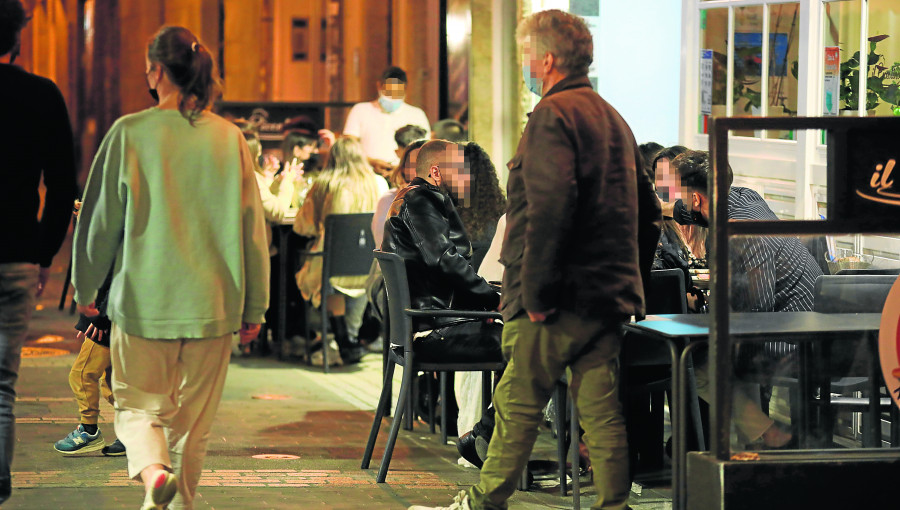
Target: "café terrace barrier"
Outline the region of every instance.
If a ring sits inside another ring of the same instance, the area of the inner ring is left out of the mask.
[[[711,385],[711,452],[691,452],[687,457],[687,471],[677,477],[683,485],[676,487],[675,509],[705,509],[854,508],[898,508],[900,500],[894,488],[900,474],[900,449],[807,450],[760,452],[756,460],[740,461],[730,459],[733,372],[731,339],[729,335],[729,286],[728,243],[731,236],[764,235],[900,234],[900,169],[894,169],[900,157],[900,118],[884,117],[856,118],[762,118],[712,118],[710,125],[710,154],[711,246],[710,267],[712,284],[709,341]],[[827,134],[827,217],[823,220],[756,221],[729,221],[727,215],[728,184],[727,179],[729,132],[736,130],[764,130],[824,130]]]

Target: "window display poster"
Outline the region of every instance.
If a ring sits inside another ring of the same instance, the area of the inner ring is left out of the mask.
[[[835,116],[839,115],[840,104],[839,86],[840,88],[840,51],[838,46],[825,47],[824,60],[824,89],[823,116]]]
[[[702,49],[700,61],[700,110],[702,115],[711,115],[713,75],[713,49]]]

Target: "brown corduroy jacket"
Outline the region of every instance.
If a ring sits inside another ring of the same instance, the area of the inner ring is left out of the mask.
[[[541,100],[530,115],[516,153],[509,164],[507,224],[501,256],[505,268],[501,308],[506,321],[525,311],[546,312],[554,309],[572,312],[581,317],[599,319],[644,315],[643,271],[647,278],[661,227],[661,210],[649,176],[642,170],[641,157],[630,128],[617,111],[593,90],[587,76],[570,76],[557,83]]]

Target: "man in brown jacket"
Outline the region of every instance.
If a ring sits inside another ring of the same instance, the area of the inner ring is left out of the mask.
[[[538,12],[521,23],[516,34],[523,56],[523,75],[530,90],[543,97],[530,116],[517,151],[509,165],[507,227],[501,257],[505,270],[501,305],[505,322],[501,346],[509,364],[495,391],[496,425],[478,485],[460,493],[450,508],[505,509],[536,440],[542,410],[550,397],[555,383],[569,368],[569,383],[576,402],[594,470],[594,483],[599,497],[593,508],[626,509],[630,489],[625,424],[618,398],[618,362],[622,323],[632,316],[642,316],[644,304],[641,267],[649,270],[661,223],[660,208],[648,176],[642,170],[639,150],[628,125],[592,88],[586,74],[593,55],[592,37],[581,18],[556,10]]]

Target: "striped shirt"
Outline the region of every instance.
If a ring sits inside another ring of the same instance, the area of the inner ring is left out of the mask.
[[[735,311],[751,312],[811,311],[814,307],[814,292],[815,280],[823,273],[809,252],[797,237],[753,236],[731,237],[730,248],[731,276],[731,308]],[[728,207],[729,220],[779,220],[758,193],[748,188],[732,187],[729,194]]]

